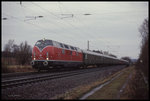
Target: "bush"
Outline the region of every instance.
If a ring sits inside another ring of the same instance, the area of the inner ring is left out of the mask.
[[[132,99],[148,99],[148,92],[149,92],[147,87],[146,84],[145,84],[141,74],[139,70],[135,69],[134,73],[133,71],[132,79],[130,80],[128,85],[127,88],[130,92],[127,93],[129,98]]]

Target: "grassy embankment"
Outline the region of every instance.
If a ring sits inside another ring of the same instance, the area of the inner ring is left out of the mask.
[[[140,70],[136,68],[135,68],[132,74],[133,74],[126,87],[123,93],[120,97],[120,99],[135,99],[133,100],[137,99],[139,100],[148,99],[149,97],[149,84],[144,81],[144,78],[142,74],[141,75],[141,70]]]
[[[129,76],[129,74],[133,72],[134,68],[135,67],[131,67],[126,69],[122,72],[124,73],[122,74],[117,78],[112,81],[112,82],[107,85],[106,85],[102,88],[96,92],[92,95],[87,98],[88,99],[119,99],[117,97],[120,92],[119,92],[122,87],[126,82]],[[123,90],[125,90],[124,88]]]
[[[118,94],[118,92],[122,86],[122,85],[126,80],[126,79],[131,71],[133,71],[134,67],[128,67],[130,68],[126,68],[118,72],[115,72],[117,73],[110,75],[112,76],[107,77],[102,80],[98,80],[95,82],[90,83],[86,85],[82,85],[73,89],[74,90],[69,91],[64,94],[60,95],[58,95],[52,98],[53,99],[78,99],[86,93],[90,91],[94,88],[101,84],[102,84],[110,80],[114,77],[121,73],[122,72],[124,73],[121,76],[122,78],[118,80],[114,81],[117,83],[107,86],[107,85],[105,86],[110,87],[106,89],[105,87],[106,90],[104,90],[100,93],[104,93],[101,95],[102,99],[111,99],[115,97],[113,97],[117,92]],[[101,99],[99,95],[95,96],[94,98],[92,97],[90,98],[95,99]],[[111,87],[112,85],[112,89]]]
[[[144,80],[143,75],[142,75],[140,70],[135,67],[131,67],[131,68],[126,69],[122,75],[118,78],[113,81],[109,84],[103,87],[103,88],[96,92],[92,95],[87,98],[88,99],[118,99],[119,90],[120,90],[123,85],[124,85],[127,80],[128,78],[128,80],[127,84],[123,90],[123,91],[120,95],[119,99],[132,99],[136,100],[143,99],[148,99],[149,86],[148,85]],[[131,76],[131,78],[129,78],[129,74],[132,73]]]
[[[99,80],[95,82],[90,83],[86,85],[84,85],[77,87],[72,90],[67,92],[64,94],[58,95],[52,98],[53,99],[78,99],[88,92],[92,90],[94,88],[110,80],[114,77],[121,73],[122,73],[119,77],[115,79],[110,83],[94,93],[94,94],[88,97],[87,99],[118,99],[118,93],[119,95],[119,99],[148,99],[149,88],[148,84],[145,83],[143,77],[140,72],[139,70],[138,70],[133,66],[124,69],[116,73],[111,75],[112,76],[107,77],[102,80]],[[128,82],[123,90],[122,88],[123,92],[119,93],[121,89],[126,82]],[[129,75],[131,74],[131,76],[129,79]]]

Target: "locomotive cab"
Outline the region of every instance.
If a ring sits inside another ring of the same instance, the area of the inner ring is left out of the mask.
[[[42,67],[44,69],[49,67],[50,65],[49,59],[50,60],[52,60],[53,50],[53,44],[52,40],[48,40],[42,39],[44,40],[38,40],[35,45],[32,52],[32,63],[31,63],[33,68],[40,69],[42,69],[39,67]]]

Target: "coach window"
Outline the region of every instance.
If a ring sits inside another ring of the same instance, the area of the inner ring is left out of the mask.
[[[85,54],[85,59],[87,59],[87,54]]]

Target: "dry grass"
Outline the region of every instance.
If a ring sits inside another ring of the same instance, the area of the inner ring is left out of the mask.
[[[118,96],[119,91],[124,83],[126,82],[126,78],[127,79],[129,74],[133,71],[133,67],[132,67],[125,69],[121,75],[117,78],[107,85],[106,85],[102,88],[96,92],[92,95],[87,98],[88,99],[117,99],[117,94]]]
[[[142,76],[139,71],[139,70],[134,69],[132,77],[125,89],[126,89],[120,97],[120,99],[139,99],[137,100],[142,99],[148,99],[148,95],[149,89],[148,85],[144,83],[144,80]]]
[[[8,66],[4,65],[6,66],[2,66],[2,73],[9,73],[22,72],[33,72],[37,70],[33,69],[31,65],[22,65],[24,66],[20,65],[6,65]]]
[[[4,57],[2,57],[1,59],[2,65],[1,66],[2,70],[1,68],[3,74],[4,73],[8,73],[21,72],[29,72],[36,71],[30,66],[32,65],[15,65],[18,64],[17,60],[13,57],[8,57],[10,58]]]

